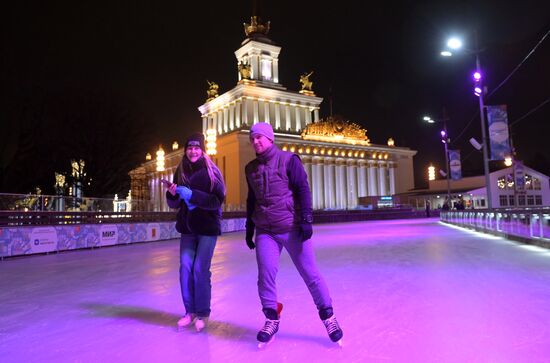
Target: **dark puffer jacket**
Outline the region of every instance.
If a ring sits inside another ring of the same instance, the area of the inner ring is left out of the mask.
[[[192,195],[189,202],[196,206],[194,210],[189,210],[185,201],[181,199],[179,195],[172,196],[168,191],[166,193],[167,203],[170,208],[179,208],[177,216],[176,230],[183,234],[195,234],[213,236],[221,234],[221,218],[222,212],[221,207],[225,197],[225,187],[222,176],[217,168],[213,169],[217,179],[211,192],[210,187],[210,180],[206,166],[206,161],[203,157],[192,164],[185,156],[183,164],[185,174],[188,180],[188,185],[185,185],[192,190]],[[174,175],[173,182],[183,186],[179,176],[180,170],[179,166]]]

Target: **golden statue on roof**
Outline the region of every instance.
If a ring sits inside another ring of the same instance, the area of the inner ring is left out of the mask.
[[[269,31],[270,27],[270,22],[268,21],[267,23],[263,24],[259,22],[259,17],[257,16],[253,16],[252,15],[250,24],[246,23],[243,23],[246,36],[248,37],[253,34],[258,33],[266,35]]]
[[[305,73],[300,76],[301,89],[304,90],[312,91],[312,88],[313,82],[309,80],[309,78],[314,72],[312,71],[308,74]]]
[[[241,77],[241,79],[250,79],[251,77],[251,68],[250,64],[245,63],[241,61],[238,65],[238,69]]]
[[[207,102],[210,101],[215,98],[218,97],[218,92],[219,86],[217,83],[213,82],[211,82],[207,80],[208,86],[209,84],[209,90],[208,88],[207,93],[208,99],[207,97]]]
[[[354,145],[361,145],[366,146],[370,145],[370,141],[367,135],[367,130],[356,124],[349,121],[345,120],[338,116],[330,116],[327,118],[315,123],[308,124],[301,133],[302,139],[338,143],[344,143]]]

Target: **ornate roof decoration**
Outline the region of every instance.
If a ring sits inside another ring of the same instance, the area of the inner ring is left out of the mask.
[[[270,27],[270,23],[269,21],[266,23],[262,24],[258,16],[253,16],[252,15],[250,24],[246,23],[242,24],[244,25],[244,30],[247,37],[248,37],[252,36],[250,35],[259,34],[257,33],[266,35],[269,31]]]
[[[348,121],[338,116],[329,116],[329,117],[318,122],[309,124],[301,133],[302,139],[336,143],[344,143],[354,145],[361,145],[366,146],[370,145],[370,141],[367,135],[367,130],[354,123]]]

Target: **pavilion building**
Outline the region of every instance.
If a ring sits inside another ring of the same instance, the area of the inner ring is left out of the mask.
[[[260,23],[257,17],[252,16],[250,24],[245,24],[246,38],[236,52],[238,82],[235,87],[219,95],[219,86],[211,81],[207,101],[198,108],[201,114],[203,132],[207,138],[208,152],[223,174],[227,186],[226,210],[244,210],[248,191],[244,170],[245,165],[256,157],[249,141],[249,130],[252,125],[259,122],[269,122],[275,131],[275,144],[281,148],[298,154],[302,159],[310,184],[314,209],[357,209],[362,201],[384,196],[391,196],[414,188],[413,157],[417,152],[406,147],[396,147],[392,138],[384,145],[373,144],[367,136],[367,130],[338,116],[320,119],[319,110],[323,100],[312,91],[311,72],[300,77],[302,89],[298,91],[289,90],[280,83],[278,61],[281,48],[268,38],[269,23]],[[143,208],[161,211],[167,210],[161,178],[171,180],[184,152],[183,148],[174,148],[169,154],[159,149],[156,159],[151,158],[139,167],[130,172],[132,199],[148,201]]]

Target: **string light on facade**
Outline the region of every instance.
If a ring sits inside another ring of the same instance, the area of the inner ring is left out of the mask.
[[[428,168],[428,180],[433,181],[431,180],[435,180],[435,167],[432,165],[431,164]]]
[[[161,146],[159,144],[159,148],[157,152],[156,153],[157,156],[156,161],[156,171],[164,171],[165,169],[165,153]]]
[[[207,141],[206,148],[206,153],[209,155],[216,155],[217,152],[216,147],[216,130],[214,129],[208,129],[206,132],[207,135],[206,140]]]

